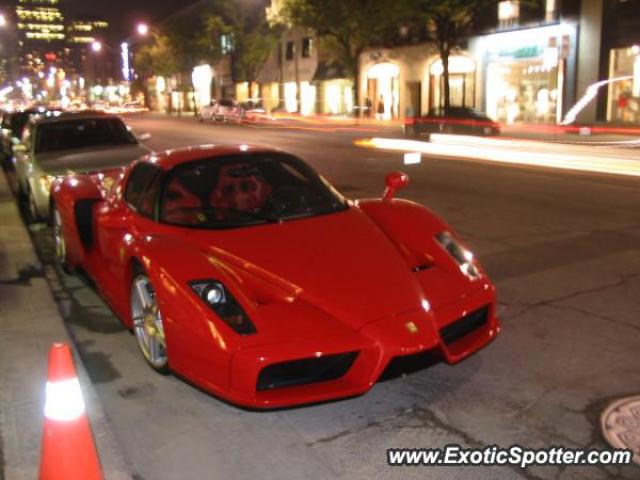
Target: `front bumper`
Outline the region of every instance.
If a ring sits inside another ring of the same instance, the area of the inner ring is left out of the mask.
[[[495,313],[494,290],[482,288],[458,301],[440,307],[432,312],[416,311],[395,315],[369,324],[353,335],[301,340],[279,344],[242,349],[234,354],[230,368],[230,386],[223,396],[234,403],[253,408],[275,408],[340,399],[364,394],[374,385],[393,361],[423,353],[432,352],[450,364],[456,363],[481,349],[493,340],[500,331],[500,325]],[[354,352],[358,353],[347,370],[337,378],[330,371],[325,377],[318,375],[316,379],[329,378],[329,380],[311,381],[301,381],[298,385],[272,388],[259,387],[262,373],[268,367],[291,362],[295,364],[306,358],[310,364],[315,359],[347,355]],[[486,318],[481,322],[472,323],[472,330],[459,332],[454,341],[446,342],[441,334],[445,328],[486,307]]]

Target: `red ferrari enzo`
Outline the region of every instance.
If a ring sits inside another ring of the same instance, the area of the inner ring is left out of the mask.
[[[145,360],[158,372],[172,371],[219,397],[246,407],[273,408],[353,396],[366,392],[395,361],[437,351],[448,363],[456,363],[487,345],[501,330],[495,311],[495,289],[480,266],[449,226],[424,207],[408,201],[392,199],[395,191],[408,183],[407,175],[395,172],[387,177],[387,189],[382,199],[348,201],[300,159],[277,150],[244,146],[197,147],[148,156],[122,170],[60,178],[52,188],[54,233],[57,257],[66,271],[81,267],[95,282],[100,293],[128,328],[132,329]]]

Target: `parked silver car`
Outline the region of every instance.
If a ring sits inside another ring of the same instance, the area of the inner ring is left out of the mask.
[[[150,135],[141,135],[139,139],[131,133],[120,117],[97,112],[65,113],[56,112],[32,117],[25,127],[22,136],[21,142],[13,147],[19,192],[28,199],[32,220],[44,220],[49,217],[50,205],[50,188],[56,176],[74,173],[84,173],[123,166],[152,151],[139,142],[148,139]]]

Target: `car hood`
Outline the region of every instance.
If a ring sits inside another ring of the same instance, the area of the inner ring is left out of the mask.
[[[150,150],[145,146],[137,144],[138,145],[111,146],[100,148],[61,151],[41,154],[36,155],[37,164],[45,173],[53,175],[58,175],[76,172],[77,173],[109,169],[126,165],[139,158],[150,153]]]
[[[368,216],[358,208],[352,207],[345,211],[311,218],[223,231],[192,231],[188,237],[201,251],[232,268],[244,270],[274,285],[284,287],[301,299],[356,328],[383,317],[420,308],[423,295],[419,282],[392,242]]]

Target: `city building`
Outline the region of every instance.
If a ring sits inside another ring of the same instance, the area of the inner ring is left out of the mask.
[[[640,123],[640,9],[640,0],[543,0],[536,2],[505,0],[498,3],[495,9],[487,9],[478,21],[476,30],[449,57],[450,105],[475,108],[504,124],[548,124],[608,122]],[[365,115],[385,120],[400,120],[408,116],[423,115],[444,105],[444,86],[443,63],[434,44],[413,36],[397,47],[368,49],[361,55],[357,77],[359,98],[355,100],[352,75],[323,44],[314,31],[304,28],[293,28],[283,32],[277,45],[268,57],[254,82],[233,83],[230,54],[209,68],[200,68],[196,76],[203,85],[199,98],[208,98],[209,90],[212,98],[235,98],[239,101],[260,99],[266,110],[303,114],[352,115],[357,105],[361,106]],[[185,98],[179,102],[173,99],[165,104],[177,104],[187,107],[194,101]],[[233,38],[220,38],[224,52],[225,44],[232,52]],[[160,88],[168,84],[166,95],[171,95],[173,80],[159,82]]]
[[[43,74],[51,67],[63,67],[66,60],[65,21],[59,0],[17,0],[15,10],[18,59],[22,75],[34,75]]]
[[[561,121],[565,112],[575,101],[575,90],[577,55],[578,13],[574,2],[566,1],[561,5],[553,0],[547,0],[536,8],[520,6],[519,1],[504,1],[499,3],[495,11],[487,11],[487,18],[479,19],[478,33],[464,41],[462,46],[449,57],[450,105],[475,108],[485,111],[493,118],[502,122],[553,123]],[[444,105],[444,82],[442,61],[434,44],[427,43],[386,49],[369,49],[362,57],[360,67],[360,105],[371,104],[377,116],[384,119],[395,119],[422,114]]]
[[[500,2],[498,12],[498,27],[468,40],[468,50],[477,63],[475,82],[476,105],[491,117],[503,123],[561,123],[566,112],[576,103],[576,88],[578,57],[579,3],[566,1],[560,4],[553,0],[546,0],[544,7],[530,13],[528,17],[521,18],[519,4],[514,1]]]
[[[82,95],[86,85],[106,82],[112,77],[115,63],[111,54],[101,54],[90,46],[99,41],[105,44],[109,26],[107,22],[94,18],[79,18],[69,19],[65,13],[64,0],[13,0],[14,8],[8,25],[15,48],[15,58],[17,67],[11,76],[17,81],[24,97],[29,100],[68,101],[75,96]]]
[[[479,108],[496,120],[506,123],[590,123],[599,122],[640,123],[640,15],[640,0],[547,0],[536,7],[513,0],[500,2],[496,12],[488,12],[477,33],[466,40],[462,48],[450,57],[450,99],[452,105]],[[371,100],[375,111],[382,102],[382,118],[392,119],[412,114],[423,114],[431,109],[443,106],[442,61],[429,43],[420,45],[366,51],[360,67],[361,87],[360,104]]]
[[[322,48],[322,44],[315,32],[305,28],[293,28],[283,32],[276,47],[268,57],[259,74],[255,84],[241,87],[243,92],[248,90],[251,95],[262,99],[265,109],[269,111],[277,110],[288,113],[345,115],[352,113],[354,105],[353,92],[353,83],[342,64],[336,60],[330,52]]]
[[[108,32],[109,26],[108,22],[98,18],[87,17],[73,18],[66,23],[66,40],[69,63],[71,70],[70,74],[82,76],[90,83],[105,83],[116,76],[115,67],[115,58],[120,52],[114,52],[108,43]],[[94,49],[94,44],[100,44],[100,49]]]
[[[109,25],[106,21],[98,19],[75,19],[68,22],[66,29],[66,37],[69,45],[82,45],[87,46],[93,43],[94,41],[103,39],[107,32]]]
[[[314,79],[319,63],[318,41],[314,33],[304,28],[294,28],[283,33],[275,49],[271,52],[257,78],[260,96],[263,100],[265,107],[268,111],[278,109],[291,113],[298,112],[306,115],[322,112],[317,103],[323,103],[321,96],[323,92],[318,92],[318,83]]]
[[[439,94],[439,83],[432,78],[431,72],[436,72],[439,59],[435,47],[431,44],[420,44],[384,49],[370,49],[361,56],[360,63],[360,105],[366,106],[370,105],[367,115],[385,120],[397,119],[420,114],[427,111]],[[455,70],[453,61],[451,71]]]
[[[536,5],[513,0],[500,2],[494,11],[488,10],[485,18],[479,19],[479,28],[449,59],[450,105],[479,108],[502,122],[559,123],[576,100],[578,76],[578,33],[580,29],[581,9],[588,16],[588,8],[580,5],[591,0],[546,0]],[[390,121],[424,113],[444,105],[443,65],[435,45],[429,42],[414,44],[407,39],[407,44],[389,48],[374,48],[366,50],[361,56],[359,66],[359,102],[353,100],[353,83],[350,76],[330,52],[323,51],[314,33],[298,27],[285,32],[258,76],[259,92],[268,108],[302,113],[341,114],[353,113],[354,105],[361,105],[367,115]],[[251,87],[244,86],[237,93],[247,96]]]

